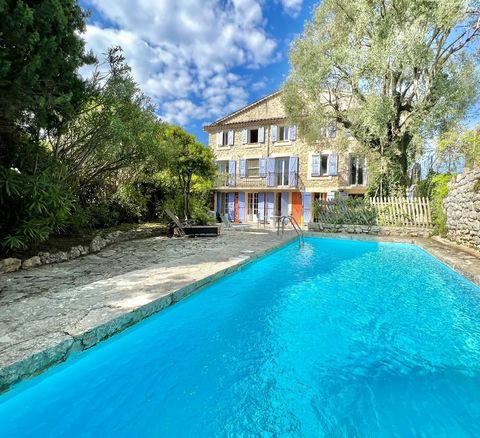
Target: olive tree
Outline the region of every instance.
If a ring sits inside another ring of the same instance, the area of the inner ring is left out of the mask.
[[[291,71],[284,87],[283,99],[289,117],[298,123],[308,138],[319,136],[320,128],[332,122],[346,129],[361,147],[378,159],[378,173],[373,182],[383,195],[409,185],[408,170],[416,154],[420,153],[423,141],[446,130],[463,118],[476,99],[478,83],[477,61],[475,53],[479,32],[479,10],[477,2],[461,0],[324,0],[317,8],[312,22],[307,24],[303,35],[294,42],[290,53]]]

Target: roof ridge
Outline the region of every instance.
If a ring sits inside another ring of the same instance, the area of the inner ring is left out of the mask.
[[[237,115],[264,101],[265,100],[274,96],[281,93],[283,89],[279,89],[267,95],[231,113],[219,119],[208,125],[205,125],[205,127],[212,126],[216,125],[229,118],[230,117]]]

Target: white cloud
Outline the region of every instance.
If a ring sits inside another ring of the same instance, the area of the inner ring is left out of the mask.
[[[237,67],[255,68],[272,62],[279,57],[275,53],[276,41],[265,32],[266,22],[262,12],[262,0],[139,0],[134,3],[130,0],[89,0],[108,25],[98,22],[87,26],[85,37],[88,47],[100,56],[108,47],[119,45],[123,48],[127,62],[132,68],[132,74],[145,92],[158,104],[160,115],[168,121],[183,124],[196,120],[210,121],[246,104],[248,97],[248,79],[242,79],[231,71]],[[294,8],[298,0],[282,0],[287,10]]]
[[[286,12],[290,15],[294,17],[296,17],[299,13],[301,11],[303,0],[280,0],[283,7]]]

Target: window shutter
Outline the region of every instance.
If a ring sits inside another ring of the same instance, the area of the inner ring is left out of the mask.
[[[239,175],[242,179],[243,178],[245,177],[246,169],[246,160],[244,159],[240,159],[239,162]]]
[[[312,155],[311,160],[311,176],[320,176],[320,155]]]
[[[239,192],[238,195],[238,216],[239,222],[244,222],[245,220],[245,192]]]
[[[297,185],[298,167],[298,157],[296,156],[291,156],[289,159],[289,186],[294,187],[298,186]]]
[[[331,191],[330,190],[327,194],[327,201],[331,201],[335,199],[335,192]]]
[[[266,175],[266,159],[264,158],[260,158],[259,161],[259,176],[261,177],[265,177]]]
[[[235,131],[232,130],[228,131],[228,145],[232,146],[233,144],[234,146],[234,132]]]
[[[297,127],[296,125],[292,125],[289,130],[289,137],[291,141],[296,140],[297,131]]]
[[[235,178],[236,167],[236,163],[235,160],[230,160],[229,163],[229,170],[228,185],[231,187],[235,187],[236,183]]]
[[[266,195],[267,203],[266,201],[267,209],[266,207],[267,213],[267,218],[266,218],[269,223],[273,223],[274,205],[274,193],[269,191]]]
[[[259,127],[258,132],[258,139],[259,143],[264,143],[265,141],[265,129],[262,125],[262,127]]]
[[[222,131],[217,133],[217,146],[221,146],[222,144],[222,139],[223,135]]]
[[[243,128],[242,131],[242,144],[247,144],[248,138],[248,130],[245,128]]]
[[[338,155],[336,154],[331,154],[329,155],[328,164],[328,173],[330,176],[334,176],[338,175]]]
[[[270,129],[271,133],[271,139],[272,143],[274,143],[278,140],[277,139],[278,126],[274,125],[271,125]]]
[[[275,158],[273,158],[269,157],[268,159],[267,157],[267,186],[270,187],[274,187],[275,185]]]
[[[303,220],[303,224],[308,224],[311,220],[311,193],[307,192],[303,192],[302,195],[302,200]]]

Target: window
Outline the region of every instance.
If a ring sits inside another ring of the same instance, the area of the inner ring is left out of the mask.
[[[246,176],[249,177],[258,177],[259,175],[259,159],[247,159],[246,162]]]
[[[288,186],[289,184],[289,158],[278,158],[275,160],[275,164],[277,176],[277,185],[280,186]]]
[[[247,204],[247,215],[252,216],[254,216],[258,214],[258,193],[248,193]]]
[[[222,143],[220,143],[224,146],[228,145],[228,131],[223,131],[222,134]]]
[[[350,183],[352,185],[365,185],[364,176],[365,166],[365,162],[364,158],[357,156],[351,156],[350,159],[350,173],[349,171]]]
[[[289,127],[287,126],[280,126],[279,129],[279,136],[278,140],[281,141],[288,141],[289,139]]]
[[[228,174],[229,170],[229,161],[225,160],[226,161],[217,161],[217,167],[220,174]]]
[[[249,143],[251,144],[255,144],[259,142],[259,132],[258,128],[256,129],[250,129],[249,132]]]
[[[329,156],[324,154],[320,156],[320,176],[323,176],[328,175],[328,162]]]
[[[222,192],[220,194],[221,199],[219,200],[220,204],[219,208],[219,212],[222,218],[223,218],[225,214],[228,214],[228,193]]]

